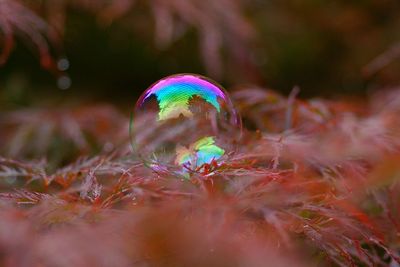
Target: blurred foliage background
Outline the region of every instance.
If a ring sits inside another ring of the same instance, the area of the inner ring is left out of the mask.
[[[400,266],[400,74],[400,2],[396,0],[50,0],[0,0],[0,266],[265,266],[266,262],[273,266]],[[129,114],[138,96],[152,83],[165,76],[180,72],[193,72],[212,77],[227,88],[243,121],[243,138],[238,142],[237,151],[227,152],[225,161],[200,168],[187,183],[160,167],[157,173],[144,166],[131,145]]]
[[[28,1],[2,0],[0,4],[0,35],[3,63],[0,69],[0,91],[2,107],[25,106],[38,102],[62,102],[67,98],[111,101],[130,104],[152,83],[166,75],[182,72],[193,72],[210,76],[229,88],[251,84],[276,90],[286,94],[297,84],[300,88],[302,97],[319,96],[363,96],[372,90],[398,85],[400,79],[398,62],[400,34],[400,2],[393,0],[357,0],[353,1],[307,0],[266,1],[260,0],[243,1],[239,0],[204,1],[162,0],[141,1],[125,0],[101,1],[80,0],[48,1]],[[51,64],[42,59],[48,54],[55,64],[65,56],[68,60],[61,69],[68,68],[66,73],[52,70]]]

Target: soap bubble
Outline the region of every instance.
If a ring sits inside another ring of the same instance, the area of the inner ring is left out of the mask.
[[[70,65],[70,63],[68,59],[66,58],[60,58],[57,62],[57,66],[58,70],[63,71],[65,71],[69,69]]]
[[[57,85],[59,89],[64,90],[68,89],[70,88],[72,83],[71,78],[67,75],[64,75],[60,76],[57,80]]]
[[[234,152],[236,143],[241,134],[241,124],[240,119],[229,97],[224,89],[215,82],[203,76],[191,74],[179,74],[164,78],[155,83],[142,94],[136,104],[131,123],[131,137],[134,150],[145,163],[153,169],[158,171],[162,170],[182,174],[186,177],[193,172],[202,171],[207,164],[217,165]]]

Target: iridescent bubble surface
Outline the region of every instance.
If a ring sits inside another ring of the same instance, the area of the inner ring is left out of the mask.
[[[131,123],[131,136],[134,149],[147,165],[155,169],[160,169],[185,173],[199,171],[204,164],[219,163],[234,152],[235,143],[241,134],[241,125],[240,120],[226,91],[215,82],[203,76],[191,74],[179,74],[164,78],[150,86],[142,95],[136,104]]]

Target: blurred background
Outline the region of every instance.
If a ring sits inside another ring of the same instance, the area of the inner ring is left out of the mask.
[[[272,266],[400,266],[400,155],[400,0],[37,0],[0,0],[0,266],[265,266],[266,261]],[[139,95],[154,82],[165,76],[183,72],[197,73],[213,78],[228,90],[243,121],[243,137],[238,143],[237,153],[226,150],[227,160],[217,167],[211,164],[187,183],[177,179],[164,179],[175,175],[164,172],[164,165],[157,174],[145,168],[132,148],[129,133],[130,114]],[[309,263],[302,265],[302,257]]]
[[[0,97],[1,109],[47,103],[60,103],[67,99],[114,102],[122,106],[133,105],[137,97],[151,84],[163,76],[183,72],[192,72],[206,75],[218,81],[229,89],[244,85],[255,85],[288,94],[296,84],[301,90],[300,97],[364,96],[374,90],[394,86],[399,83],[400,55],[400,2],[396,0],[364,0],[350,1],[310,0],[246,0],[145,0],[102,0],[96,1],[84,0],[36,1],[0,0],[0,46],[2,53],[0,59]]]
[[[314,98],[323,98],[333,101],[340,100],[339,109],[358,110],[357,103],[378,92],[397,87],[400,81],[400,2],[396,0],[360,0],[356,1],[302,0],[116,0],[60,0],[56,1],[0,0],[0,155],[17,159],[43,159],[48,161],[50,170],[65,165],[82,156],[92,156],[103,152],[108,153],[124,147],[129,151],[128,138],[129,115],[139,95],[154,82],[165,76],[177,73],[188,72],[206,75],[221,83],[231,94],[241,114],[245,129],[281,133],[290,125],[281,115],[291,108],[293,98],[310,99],[309,103],[294,103],[293,113],[300,113],[293,126],[305,125],[300,118],[306,117],[321,124],[333,115],[332,105]],[[299,95],[292,94],[289,102],[285,99],[295,87],[300,89]],[[349,106],[343,100],[350,100]]]

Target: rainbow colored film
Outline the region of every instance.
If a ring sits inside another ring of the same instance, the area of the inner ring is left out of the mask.
[[[232,154],[233,141],[240,131],[239,119],[227,94],[221,86],[205,77],[191,74],[179,74],[164,78],[150,86],[142,95],[137,102],[133,115],[132,128],[134,149],[147,165],[156,170],[162,169],[171,170],[187,177],[191,171],[200,170],[202,165],[209,164],[214,161],[218,163],[227,153]]]
[[[189,108],[189,100],[196,96],[201,98],[215,107],[215,108],[219,113],[221,109],[217,98],[219,97],[225,101],[226,96],[217,86],[204,78],[187,74],[187,75],[174,76],[160,81],[153,85],[146,93],[144,100],[145,100],[154,94],[158,99],[160,111],[158,115],[158,120],[165,120],[179,117],[181,114],[186,117],[191,117],[193,115]]]
[[[188,148],[180,146],[177,149],[177,154],[176,163],[180,165],[189,165],[194,168],[207,164],[211,163],[213,160],[217,160],[223,156],[225,152],[223,149],[215,145],[215,141],[213,137],[204,137],[196,142]]]

